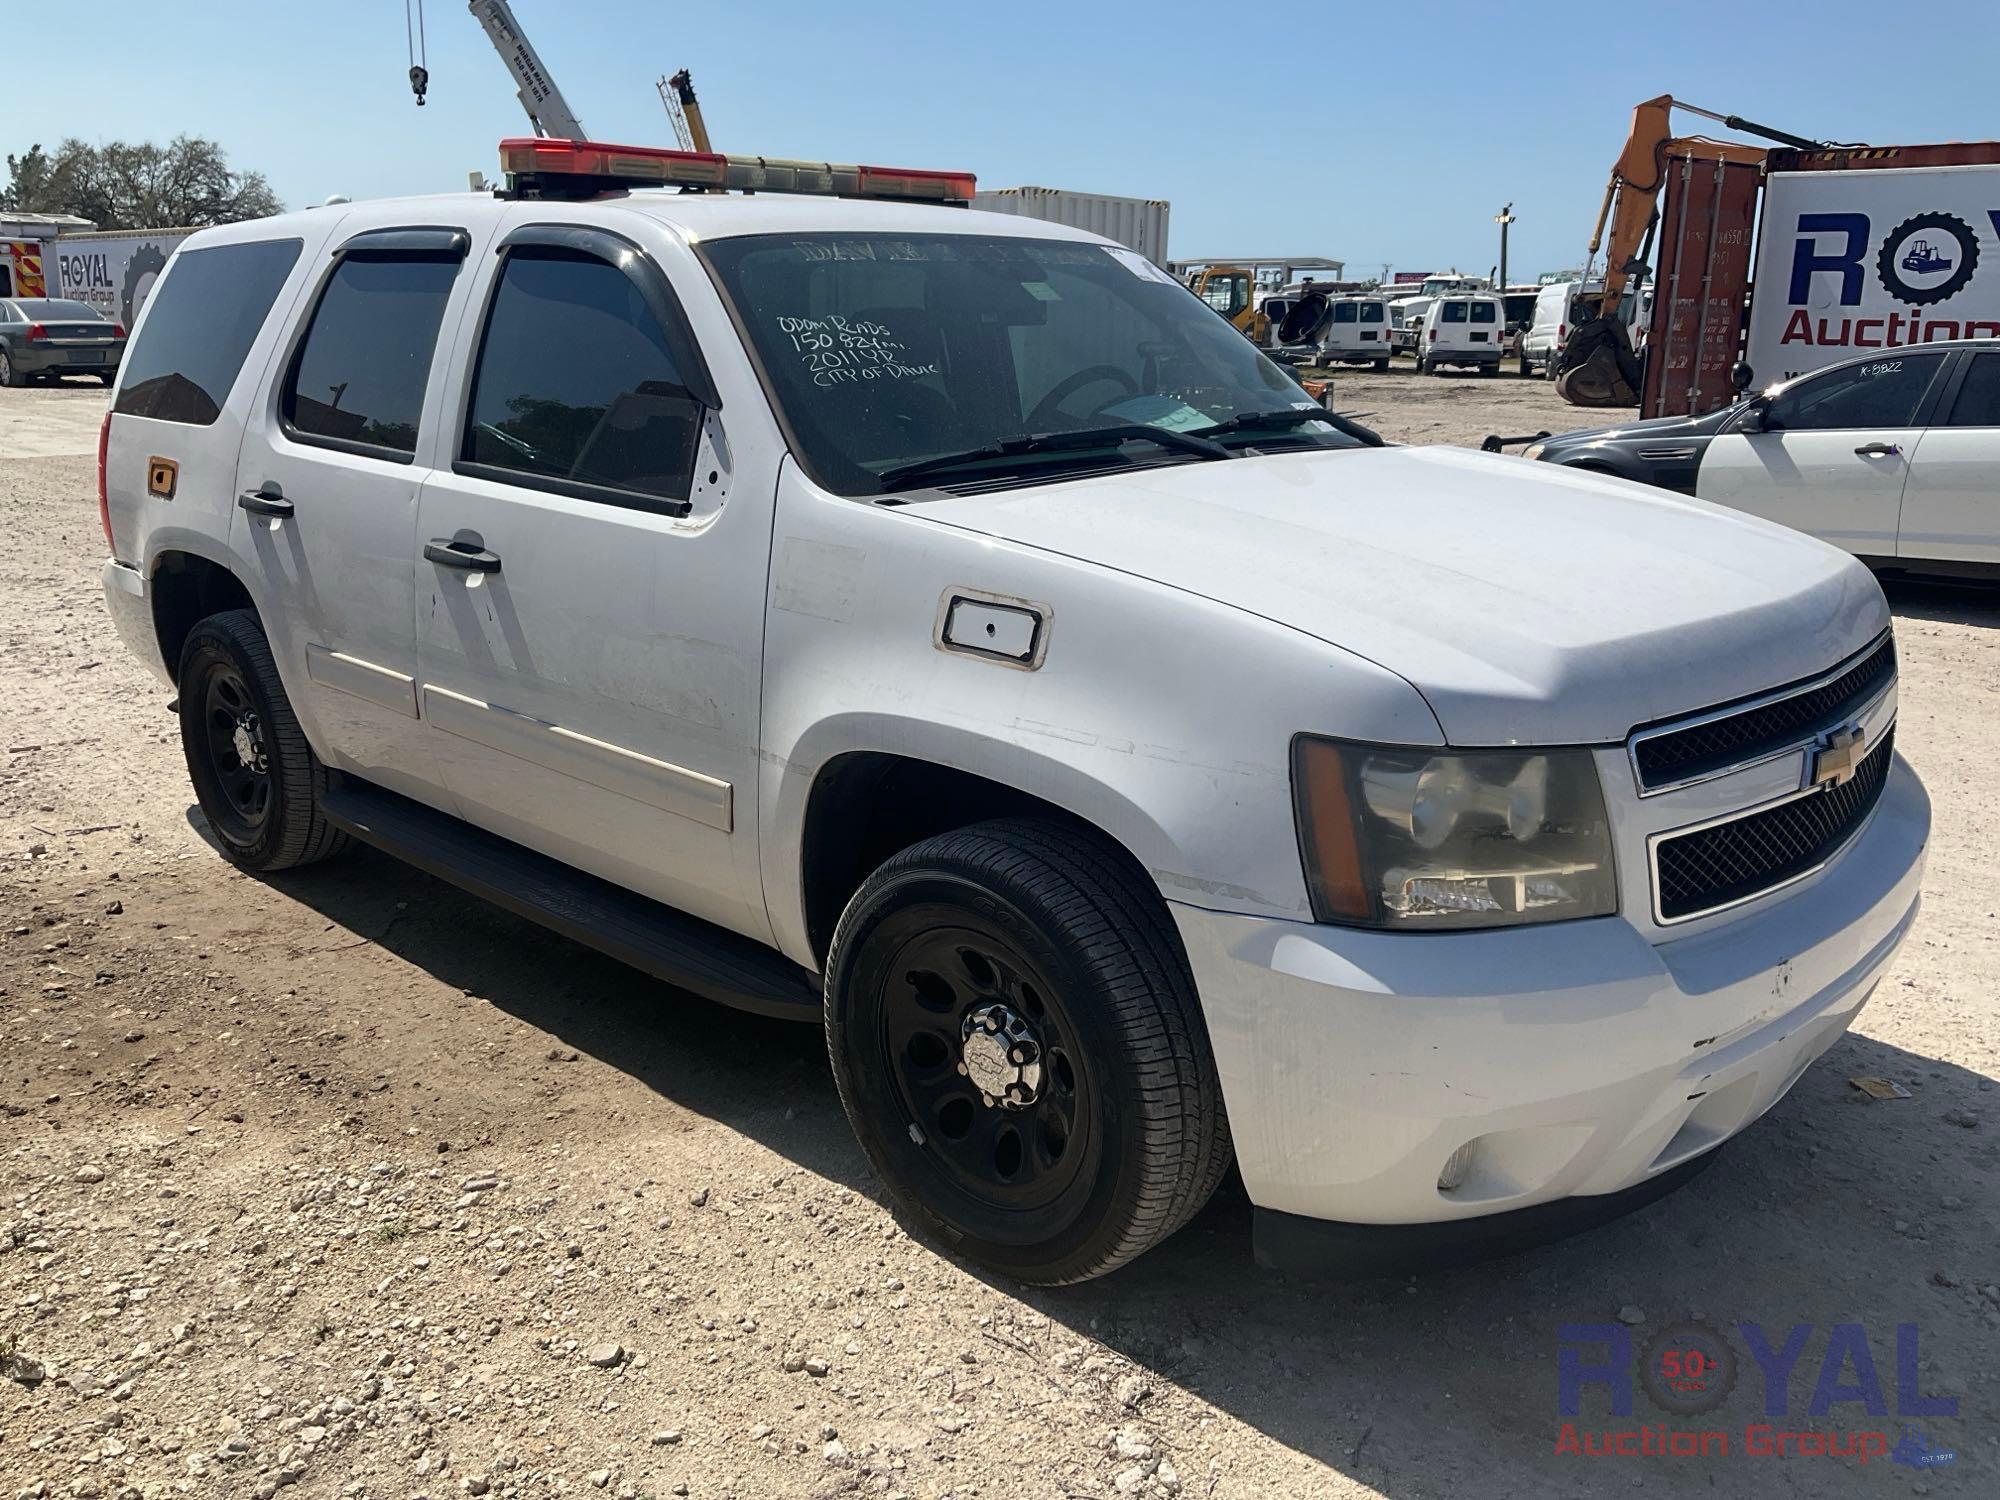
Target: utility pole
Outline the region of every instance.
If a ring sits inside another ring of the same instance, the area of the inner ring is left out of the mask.
[[[1508,202],[1494,221],[1500,225],[1500,238],[1498,280],[1498,289],[1504,294],[1507,284],[1508,229],[1514,219],[1511,202]]]

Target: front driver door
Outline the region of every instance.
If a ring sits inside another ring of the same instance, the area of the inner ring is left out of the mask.
[[[1947,355],[1940,352],[1913,352],[1847,364],[1791,382],[1762,406],[1764,431],[1741,431],[1742,416],[1709,443],[1697,476],[1697,496],[1802,530],[1863,557],[1894,557],[1908,464]]]
[[[716,389],[666,271],[641,244],[604,230],[531,222],[548,209],[529,203],[483,270],[468,370],[450,406],[460,417],[450,460],[426,479],[418,504],[418,652],[423,714],[462,816],[492,832],[692,914],[764,941],[770,936],[757,860],[755,800],[762,631],[775,473],[732,466]]]

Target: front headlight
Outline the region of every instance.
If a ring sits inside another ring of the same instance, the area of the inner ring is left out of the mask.
[[[1461,751],[1361,745],[1302,735],[1294,743],[1293,782],[1300,841],[1315,916],[1320,921],[1406,930],[1489,927],[1607,915],[1617,910],[1610,830],[1591,752],[1582,749]]]
[[[1523,450],[1523,457],[1530,460],[1540,459],[1546,445],[1540,441],[1529,445]]]

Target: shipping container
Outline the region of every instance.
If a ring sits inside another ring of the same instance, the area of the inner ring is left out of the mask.
[[[1938,339],[2000,337],[2000,141],[1773,151],[1762,168],[1676,160],[1665,175],[1656,299],[1652,314],[1641,415],[1649,417],[1701,413],[1734,400],[1732,369],[1740,357],[1757,389],[1874,349],[1897,349]]]
[[[1010,214],[1066,225],[1104,236],[1142,254],[1158,265],[1166,265],[1170,203],[1164,200],[1131,198],[1030,186],[976,192],[970,206],[975,209]]]

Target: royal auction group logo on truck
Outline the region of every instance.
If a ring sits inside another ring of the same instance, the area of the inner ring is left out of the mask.
[[[2000,338],[2000,163],[1937,168],[1773,173],[1768,184],[1757,253],[1747,357],[1758,385],[1814,370],[1857,352],[1964,338]]]
[[[1903,221],[1884,238],[1876,261],[1877,273],[1886,291],[1910,304],[1929,305],[1950,299],[1970,282],[1979,261],[1980,245],[1970,224],[1950,213],[1928,212]],[[1996,230],[2000,230],[2000,215],[1996,215]]]

